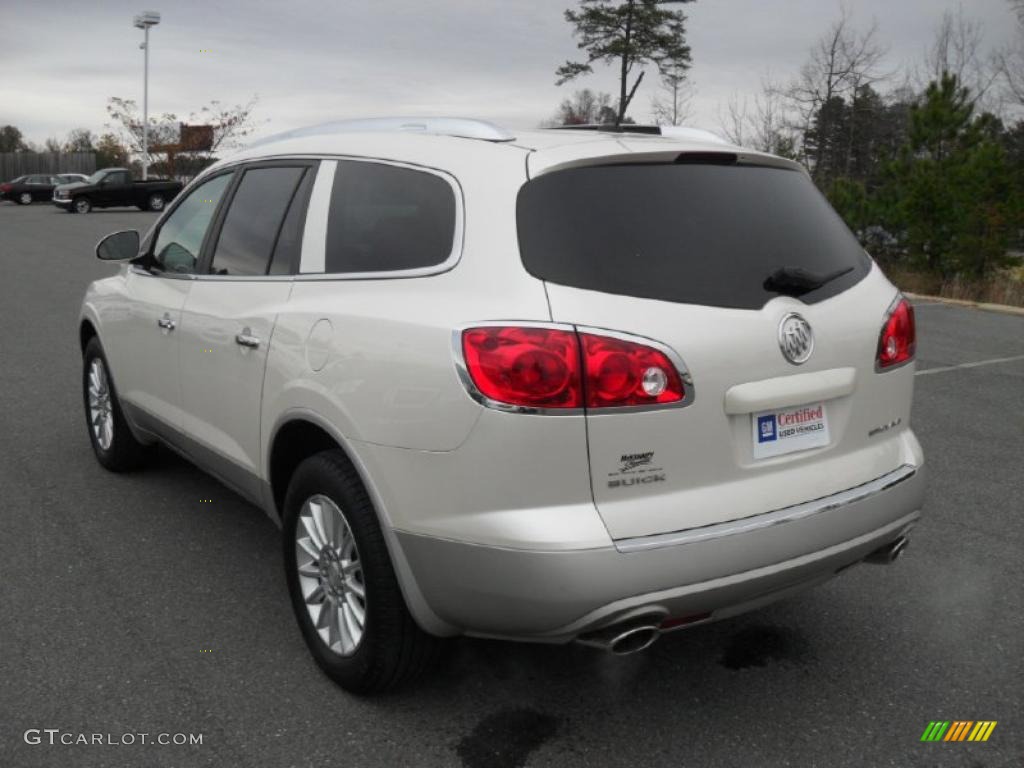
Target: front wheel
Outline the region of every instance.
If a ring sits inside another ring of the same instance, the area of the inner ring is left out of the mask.
[[[283,545],[287,581],[293,608],[305,641],[320,668],[340,686],[353,693],[366,694],[391,689],[418,676],[434,659],[441,642],[420,629],[406,607],[373,506],[360,480],[342,452],[336,450],[320,453],[300,463],[290,482],[284,505]]]
[[[72,207],[75,213],[84,214],[88,213],[92,210],[92,205],[89,199],[84,197],[78,197],[73,200]]]
[[[147,209],[154,212],[162,211],[165,205],[165,200],[163,195],[154,193],[149,196],[147,200]]]
[[[107,362],[98,338],[93,337],[86,346],[83,357],[83,398],[90,440],[97,459],[102,466],[111,471],[122,472],[134,469],[142,463],[147,453],[147,448],[136,440],[125,420],[109,370]]]

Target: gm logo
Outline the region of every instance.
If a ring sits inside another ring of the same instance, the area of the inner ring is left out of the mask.
[[[773,441],[777,440],[776,423],[776,416],[773,414],[758,416],[758,442],[761,443]]]
[[[920,739],[923,742],[952,741],[956,742],[969,741],[988,741],[998,721],[930,721]]]

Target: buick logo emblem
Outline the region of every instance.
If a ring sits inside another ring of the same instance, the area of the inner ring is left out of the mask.
[[[779,345],[783,355],[789,362],[795,365],[800,365],[807,361],[813,352],[814,343],[812,329],[803,317],[795,313],[790,313],[783,318],[779,326],[778,335]]]

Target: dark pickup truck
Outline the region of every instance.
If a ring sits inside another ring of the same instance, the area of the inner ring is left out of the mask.
[[[177,181],[164,179],[133,180],[130,170],[120,168],[110,168],[97,171],[84,182],[59,185],[54,190],[52,199],[54,204],[72,213],[87,213],[94,208],[125,206],[136,206],[142,210],[161,211],[181,191],[183,184]]]

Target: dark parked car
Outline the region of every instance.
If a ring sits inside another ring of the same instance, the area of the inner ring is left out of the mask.
[[[94,208],[125,206],[134,206],[143,210],[160,211],[181,191],[183,184],[175,180],[163,179],[133,180],[130,170],[122,168],[110,168],[97,171],[84,182],[61,185],[54,190],[52,199],[55,204],[72,213],[87,213]]]
[[[25,205],[34,202],[50,200],[56,186],[77,182],[85,181],[88,177],[82,174],[31,174],[21,176],[9,182],[0,184],[0,199],[6,199]]]

